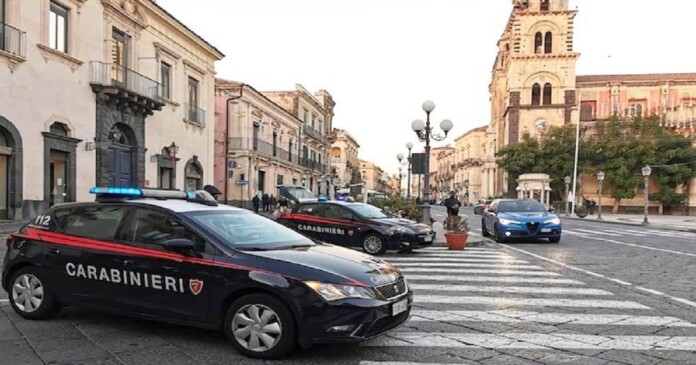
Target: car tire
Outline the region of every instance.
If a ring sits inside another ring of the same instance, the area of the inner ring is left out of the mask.
[[[485,226],[485,222],[482,218],[481,226],[481,230],[483,238],[484,237],[490,237],[491,235],[487,230]]]
[[[552,243],[559,243],[561,239],[560,235],[559,237],[557,237],[549,238],[549,242]]]
[[[383,237],[377,234],[369,234],[364,236],[362,240],[362,248],[365,253],[372,255],[383,255],[387,250],[387,245]]]
[[[294,350],[297,345],[296,338],[296,325],[291,312],[286,305],[274,297],[266,294],[249,294],[238,299],[229,307],[224,320],[224,331],[228,340],[238,352],[248,357],[260,359],[276,359],[281,358]]]
[[[495,243],[496,242],[499,243],[504,243],[505,241],[505,239],[500,235],[500,231],[497,224],[494,227],[494,233],[493,231]]]
[[[11,305],[15,312],[24,318],[32,320],[39,320],[48,318],[57,313],[60,308],[57,304],[55,299],[55,295],[41,270],[33,266],[29,266],[17,270],[12,276],[9,282],[9,300]]]

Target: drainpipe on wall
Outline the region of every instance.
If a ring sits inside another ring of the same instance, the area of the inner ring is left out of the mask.
[[[229,201],[229,163],[229,150],[230,128],[230,115],[229,108],[230,102],[239,99],[243,96],[243,89],[247,84],[241,84],[238,96],[228,98],[226,101],[226,126],[225,153],[225,164],[224,168],[225,174],[225,204]]]

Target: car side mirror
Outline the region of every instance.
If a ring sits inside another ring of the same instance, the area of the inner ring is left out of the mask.
[[[165,240],[162,244],[164,248],[170,251],[181,253],[189,252],[194,250],[195,246],[193,242],[189,239],[183,238],[179,238],[175,239]]]

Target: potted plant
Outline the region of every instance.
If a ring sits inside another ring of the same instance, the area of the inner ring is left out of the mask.
[[[588,209],[583,205],[578,205],[577,207],[576,205],[575,211],[576,215],[580,218],[585,218],[588,214]]]
[[[446,242],[450,250],[464,250],[466,246],[469,236],[468,232],[469,232],[468,218],[455,215],[447,217],[444,225]]]

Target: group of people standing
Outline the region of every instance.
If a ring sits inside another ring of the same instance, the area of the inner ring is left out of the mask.
[[[281,196],[278,200],[272,193],[270,196],[265,192],[260,198],[256,194],[252,199],[252,203],[253,209],[255,213],[259,213],[259,209],[262,209],[262,212],[273,212],[278,206],[280,209],[287,208],[288,204],[288,200]]]

